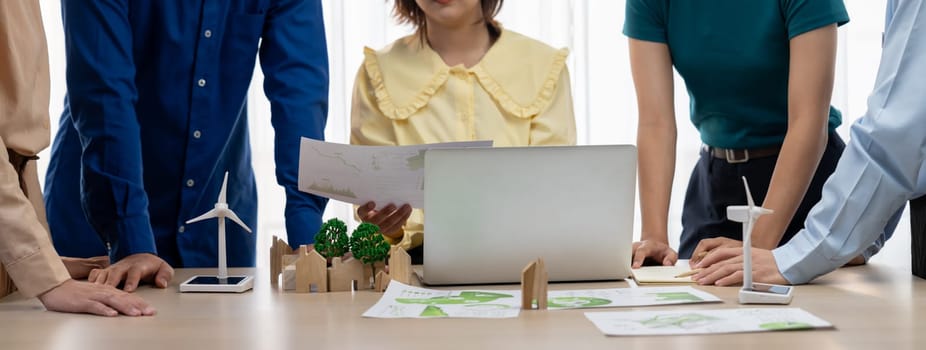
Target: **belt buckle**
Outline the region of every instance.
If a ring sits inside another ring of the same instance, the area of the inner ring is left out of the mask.
[[[748,149],[743,149],[743,158],[737,159],[735,154],[735,150],[731,149],[725,149],[725,157],[727,162],[731,164],[744,163],[750,160]]]

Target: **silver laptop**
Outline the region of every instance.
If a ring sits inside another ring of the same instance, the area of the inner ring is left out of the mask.
[[[636,177],[636,147],[627,145],[608,146],[525,147],[507,148],[433,149],[425,153],[424,213],[425,217],[424,266],[420,271],[423,283],[433,285],[450,284],[519,283],[522,269],[531,261],[539,257],[544,259],[550,281],[617,280],[630,276],[630,269]]]

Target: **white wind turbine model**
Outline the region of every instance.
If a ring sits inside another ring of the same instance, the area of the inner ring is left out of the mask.
[[[180,285],[180,292],[243,292],[253,287],[253,276],[228,276],[227,267],[225,223],[226,218],[230,219],[251,234],[252,230],[240,220],[238,216],[229,208],[226,199],[228,172],[226,172],[217,202],[213,209],[195,218],[185,221],[189,224],[212,218],[218,218],[218,276],[195,276]]]
[[[727,216],[730,220],[743,223],[743,286],[739,294],[739,302],[743,304],[757,303],[762,304],[789,304],[792,298],[792,288],[788,286],[758,283],[752,283],[751,234],[755,223],[761,215],[772,214],[773,210],[755,206],[746,178],[742,177],[747,197],[747,206],[727,206]]]

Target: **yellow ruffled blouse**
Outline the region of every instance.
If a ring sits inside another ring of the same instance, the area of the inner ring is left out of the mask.
[[[555,49],[541,42],[508,30],[503,30],[500,36],[478,64],[468,68],[462,65],[447,66],[439,55],[427,45],[422,45],[417,35],[407,36],[378,51],[365,47],[365,59],[356,77],[351,112],[351,145],[400,145],[481,140],[493,140],[495,146],[572,145],[576,144],[576,131],[569,75],[564,62],[569,52],[565,49]],[[423,212],[416,208],[404,227],[405,235],[401,242],[389,242],[407,249],[417,247],[423,243]]]

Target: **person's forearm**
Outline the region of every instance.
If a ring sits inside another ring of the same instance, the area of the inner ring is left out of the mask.
[[[285,188],[287,199],[285,211],[287,232],[291,246],[314,243],[314,236],[321,225],[321,216],[328,199],[298,191],[299,151],[302,136],[323,141],[328,109],[328,74],[327,47],[320,0],[283,0],[274,2],[274,6],[267,11],[259,52],[261,67],[265,77],[264,90],[271,106],[271,119],[275,132],[274,146],[277,182]]]
[[[2,135],[0,135],[0,260],[24,295],[31,297],[42,293],[60,284],[69,278],[67,271],[54,249],[32,203],[26,196],[20,184],[21,169],[15,168],[8,157],[7,148]]]
[[[655,240],[668,243],[667,231],[668,211],[674,173],[675,161],[676,128],[674,124],[670,125],[659,123],[641,123],[638,130],[638,154],[640,199],[642,222],[642,240]]]
[[[813,208],[808,216],[805,229],[801,231],[785,245],[773,251],[780,273],[790,282],[796,284],[806,283],[818,276],[834,270],[859,254],[884,231],[890,218],[898,212],[911,197],[913,192],[907,185],[916,177],[915,169],[898,173],[905,176],[892,176],[885,171],[890,162],[877,153],[871,155],[867,145],[874,144],[880,149],[895,151],[909,157],[912,163],[922,164],[923,156],[915,151],[910,152],[891,148],[892,138],[904,132],[883,135],[887,141],[875,139],[857,122],[852,128],[853,140],[846,149],[833,174],[823,187],[822,199]]]
[[[773,215],[764,216],[758,220],[753,232],[752,245],[759,248],[770,249],[777,247],[800,204],[814,176],[818,164],[825,149],[828,136],[825,128],[815,130],[812,124],[802,130],[798,128],[789,131],[784,142],[769,185],[767,194],[762,206],[775,211]]]
[[[638,151],[638,167],[643,240],[655,240],[668,244],[667,231],[668,210],[675,165],[677,135],[674,106],[674,85],[671,55],[668,46],[664,43],[647,42],[634,39],[629,39],[629,48],[632,74],[637,96],[637,104],[639,109],[637,141]]]
[[[827,143],[828,133],[828,120],[834,75],[837,34],[835,23],[795,36],[791,41],[788,94],[788,129],[763,203],[764,207],[775,210],[775,214],[762,217],[756,224],[753,234],[753,245],[760,248],[771,249],[777,246],[801,202],[813,178]]]

